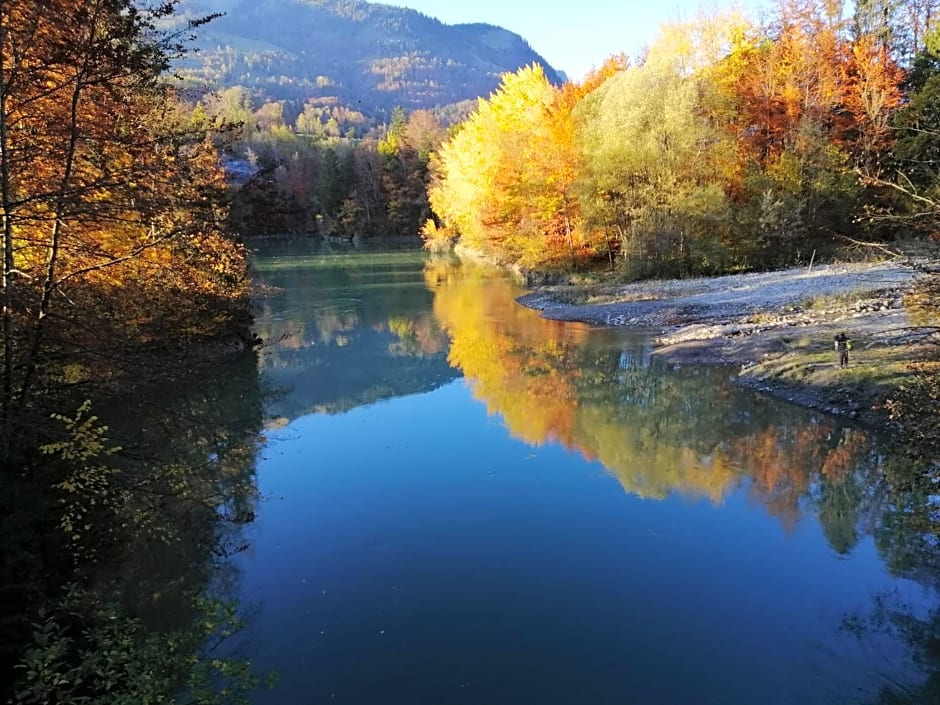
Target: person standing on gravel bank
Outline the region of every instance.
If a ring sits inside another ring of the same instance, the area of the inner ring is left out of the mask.
[[[840,368],[844,368],[848,366],[849,358],[849,351],[851,348],[851,343],[845,332],[841,332],[834,337],[835,345],[835,350],[838,351],[839,357],[839,364]]]

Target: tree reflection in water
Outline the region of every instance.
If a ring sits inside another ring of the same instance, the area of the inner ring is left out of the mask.
[[[940,522],[936,470],[914,462],[921,454],[882,443],[865,431],[795,408],[764,413],[770,401],[733,385],[726,369],[695,366],[668,368],[652,361],[644,337],[549,321],[513,301],[520,292],[506,278],[465,263],[431,261],[424,275],[434,294],[434,312],[452,341],[448,360],[463,372],[476,398],[485,404],[489,413],[501,416],[510,434],[533,445],[556,443],[602,463],[630,494],[657,499],[677,494],[718,503],[740,486],[791,531],[808,511],[818,520],[833,551],[849,554],[865,535],[870,535],[892,574],[914,580],[935,598],[940,591]],[[875,645],[878,635],[901,636],[909,645],[910,659],[926,676],[922,684],[886,682],[880,702],[886,705],[940,702],[940,610],[920,613],[891,595],[881,595],[868,614],[846,616],[845,627]]]

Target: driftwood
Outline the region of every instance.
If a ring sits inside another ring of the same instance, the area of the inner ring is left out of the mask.
[[[881,243],[861,241],[844,235],[835,235],[840,239],[848,242],[858,247],[864,247],[877,249],[889,255],[893,258],[898,259],[904,257],[904,254],[893,250]]]

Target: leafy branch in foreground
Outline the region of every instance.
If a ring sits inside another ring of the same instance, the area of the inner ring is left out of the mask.
[[[76,705],[93,701],[98,705],[174,704],[180,702],[192,705],[248,704],[247,694],[263,682],[251,672],[250,662],[240,658],[214,656],[242,626],[233,605],[222,600],[196,599],[198,614],[190,627],[160,633],[147,630],[138,619],[129,616],[119,607],[72,584],[63,598],[53,609],[41,611],[33,628],[32,644],[26,649],[21,668],[24,675],[13,700],[20,705]]]
[[[225,180],[214,141],[214,125],[194,123],[165,78],[172,59],[184,51],[188,33],[210,18],[184,21],[179,32],[158,29],[175,10],[176,0],[151,4],[125,0],[3,0],[0,4],[0,456],[0,538],[5,548],[0,567],[0,701],[31,703],[169,703],[182,693],[197,703],[220,702],[241,691],[239,663],[207,654],[203,646],[217,634],[235,632],[230,614],[199,599],[215,593],[216,554],[226,538],[222,510],[252,497],[250,470],[260,410],[239,426],[230,403],[220,417],[211,401],[224,387],[218,379],[192,384],[196,362],[204,367],[226,340],[244,333],[250,320],[245,252],[226,232]],[[145,406],[161,394],[171,395],[167,408],[188,404],[198,418],[188,425]],[[254,402],[255,360],[251,357],[238,380],[240,397]],[[166,383],[188,376],[196,401]]]

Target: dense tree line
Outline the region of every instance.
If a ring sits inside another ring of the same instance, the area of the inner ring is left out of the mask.
[[[157,30],[175,4],[141,5],[125,0],[6,0],[0,4],[0,405],[0,534],[4,547],[0,573],[0,699],[26,703],[169,702],[184,689],[198,702],[214,699],[213,687],[238,674],[229,663],[198,660],[214,629],[230,630],[233,613],[209,597],[210,566],[225,545],[220,516],[246,516],[251,502],[253,438],[261,419],[252,355],[238,362],[235,389],[202,387],[210,363],[245,337],[250,320],[245,252],[226,234],[225,177],[219,164],[214,126],[197,122],[162,78],[188,35],[202,20],[189,21],[179,35]],[[244,401],[246,412],[226,431],[213,402],[227,395]],[[189,383],[191,396],[173,394],[174,381]]]
[[[417,237],[420,225],[431,216],[427,192],[431,156],[446,134],[441,120],[433,111],[417,110],[407,115],[402,108],[393,109],[389,124],[383,125],[336,102],[308,101],[299,112],[284,102],[267,102],[256,108],[249,93],[238,87],[203,97],[194,108],[193,119],[241,126],[224,146],[232,159],[240,161],[251,177],[231,191],[231,227],[245,235],[300,234],[349,239],[394,236]]]
[[[430,198],[437,218],[431,233],[445,239],[454,236],[504,262],[535,268],[607,260],[635,275],[684,275],[787,265],[833,251],[848,236],[893,237],[903,232],[930,233],[937,222],[937,210],[925,214],[916,197],[936,184],[934,163],[926,158],[936,133],[928,126],[934,111],[928,108],[936,62],[930,45],[932,8],[920,3],[861,3],[852,19],[843,19],[842,3],[782,1],[761,25],[732,12],[665,27],[647,52],[631,63],[589,78],[581,88],[555,87],[536,65],[505,76],[501,88],[485,100],[442,149]]]
[[[429,198],[435,217],[423,227],[429,248],[446,248],[456,239],[502,263],[532,270],[608,267],[622,277],[683,276],[790,266],[864,247],[870,252],[911,251],[910,242],[933,258],[940,221],[940,172],[936,158],[940,137],[936,106],[940,81],[940,43],[933,1],[859,2],[848,19],[842,2],[781,0],[761,25],[733,11],[665,27],[647,52],[633,62],[615,56],[580,85],[553,86],[537,65],[504,76],[503,85],[479,106],[439,150],[433,167]],[[937,447],[937,276],[932,276],[907,299],[914,319],[911,334],[925,342],[921,363],[889,404],[894,418],[904,423],[926,456]]]

